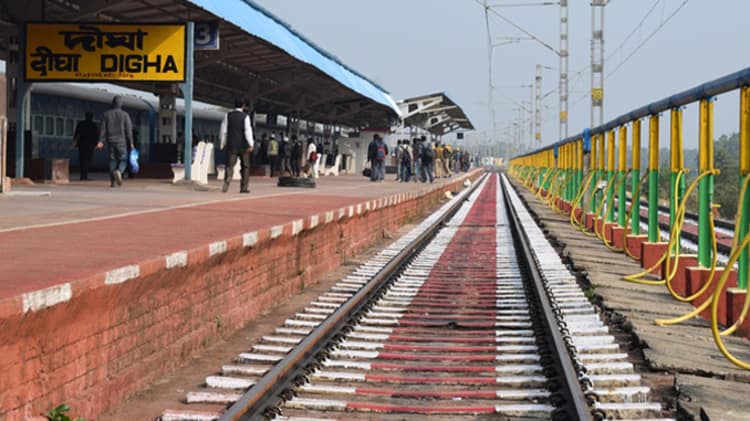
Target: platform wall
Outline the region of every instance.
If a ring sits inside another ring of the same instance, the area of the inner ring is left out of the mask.
[[[63,402],[70,404],[75,415],[93,419],[172,370],[187,363],[204,349],[204,343],[211,343],[234,332],[338,266],[349,256],[355,255],[396,229],[438,207],[446,189],[458,190],[461,179],[448,187],[408,197],[391,197],[326,212],[307,219],[235,237],[180,254],[159,257],[139,265],[136,277],[125,268],[121,272],[107,274],[89,289],[66,302],[34,312],[0,318],[0,421],[17,421],[38,415]]]

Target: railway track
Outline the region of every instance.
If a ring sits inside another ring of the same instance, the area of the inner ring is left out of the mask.
[[[402,238],[383,250],[245,353],[239,354],[235,362],[222,367],[221,375],[207,376],[204,389],[188,392],[184,399],[196,409],[165,410],[161,421],[191,421],[273,419],[280,421],[378,420],[431,419],[442,420],[485,419],[662,419],[666,412],[659,403],[649,402],[649,392],[586,297],[506,180],[494,173],[484,178],[474,190],[467,189]]]

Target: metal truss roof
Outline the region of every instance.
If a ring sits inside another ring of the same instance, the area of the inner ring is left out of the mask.
[[[442,135],[461,129],[472,130],[474,127],[463,110],[444,92],[401,100],[398,103],[402,113],[402,118],[406,126],[417,127],[428,131],[433,134]]]
[[[218,22],[220,33],[220,51],[195,51],[195,99],[220,105],[231,106],[235,97],[246,96],[254,100],[256,109],[262,112],[288,115],[308,120],[359,127],[389,127],[399,117],[399,109],[387,92],[305,38],[281,20],[249,0],[29,0],[21,2],[2,2],[0,31],[9,32],[14,24],[26,21],[85,22],[135,22],[140,23],[201,21]],[[122,83],[123,86],[157,92],[165,88],[153,83]],[[7,53],[7,45],[3,45],[3,51]]]

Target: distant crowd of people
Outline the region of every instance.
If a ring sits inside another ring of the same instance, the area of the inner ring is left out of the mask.
[[[236,99],[234,109],[227,114],[222,122],[220,130],[220,149],[227,149],[227,160],[224,183],[221,191],[227,192],[233,176],[233,169],[239,157],[241,168],[241,178],[240,193],[249,193],[249,176],[251,164],[268,166],[270,170],[270,177],[287,175],[297,177],[303,174],[313,178],[318,178],[316,163],[320,158],[321,145],[317,145],[313,137],[308,138],[305,143],[294,134],[290,138],[282,134],[277,138],[276,134],[262,134],[259,142],[255,142],[250,118],[251,110],[249,101]],[[306,164],[302,167],[303,157]]]
[[[249,193],[250,165],[269,166],[271,176],[288,176],[298,177],[304,174],[317,179],[318,162],[324,146],[311,137],[304,141],[295,135],[288,137],[283,134],[264,133],[256,143],[253,131],[250,102],[242,99],[235,99],[233,109],[226,114],[221,124],[219,135],[220,149],[226,151],[227,160],[222,191],[227,193],[233,178],[234,166],[239,160],[241,174],[240,193]],[[384,181],[386,172],[386,162],[389,155],[396,166],[396,181],[433,182],[435,178],[449,177],[455,173],[468,171],[477,158],[463,152],[457,147],[429,141],[425,136],[411,140],[398,140],[394,150],[390,151],[384,139],[376,133],[368,146],[367,161],[370,180],[374,182]],[[109,153],[111,187],[120,186],[127,166],[128,151],[134,148],[133,126],[129,116],[122,108],[121,96],[114,96],[111,110],[104,113],[101,126],[97,127],[90,112],[86,112],[86,119],[77,125],[74,136],[74,147],[78,147],[82,181],[88,179],[88,169],[94,149],[107,146]],[[324,164],[332,164],[338,152],[335,143],[326,152],[331,161]],[[198,139],[193,135],[194,147]]]
[[[419,138],[398,140],[392,155],[395,160],[397,169],[396,181],[407,182],[411,181],[434,182],[435,178],[449,177],[456,173],[468,171],[478,158],[462,151],[457,147],[442,144],[438,141],[432,143],[425,137]],[[370,180],[374,182],[383,181],[385,177],[385,159],[389,152],[388,147],[380,136],[376,134],[368,148],[368,160],[370,164]]]

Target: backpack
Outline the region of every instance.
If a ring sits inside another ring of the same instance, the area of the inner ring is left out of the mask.
[[[378,161],[384,161],[386,156],[385,147],[385,145],[381,143],[382,144],[377,145],[376,153],[374,158]]]
[[[406,147],[402,147],[401,150],[401,158],[400,160],[403,165],[406,165],[410,164],[412,158],[411,157],[409,151]]]
[[[426,145],[422,147],[423,154],[423,158],[427,160],[428,161],[432,161],[434,157],[434,150],[431,146],[427,145]]]
[[[312,151],[310,155],[310,161],[313,162],[317,161],[318,157],[318,155],[316,151]]]
[[[277,156],[279,151],[279,146],[278,142],[275,139],[270,141],[268,148],[268,155],[271,156]]]

